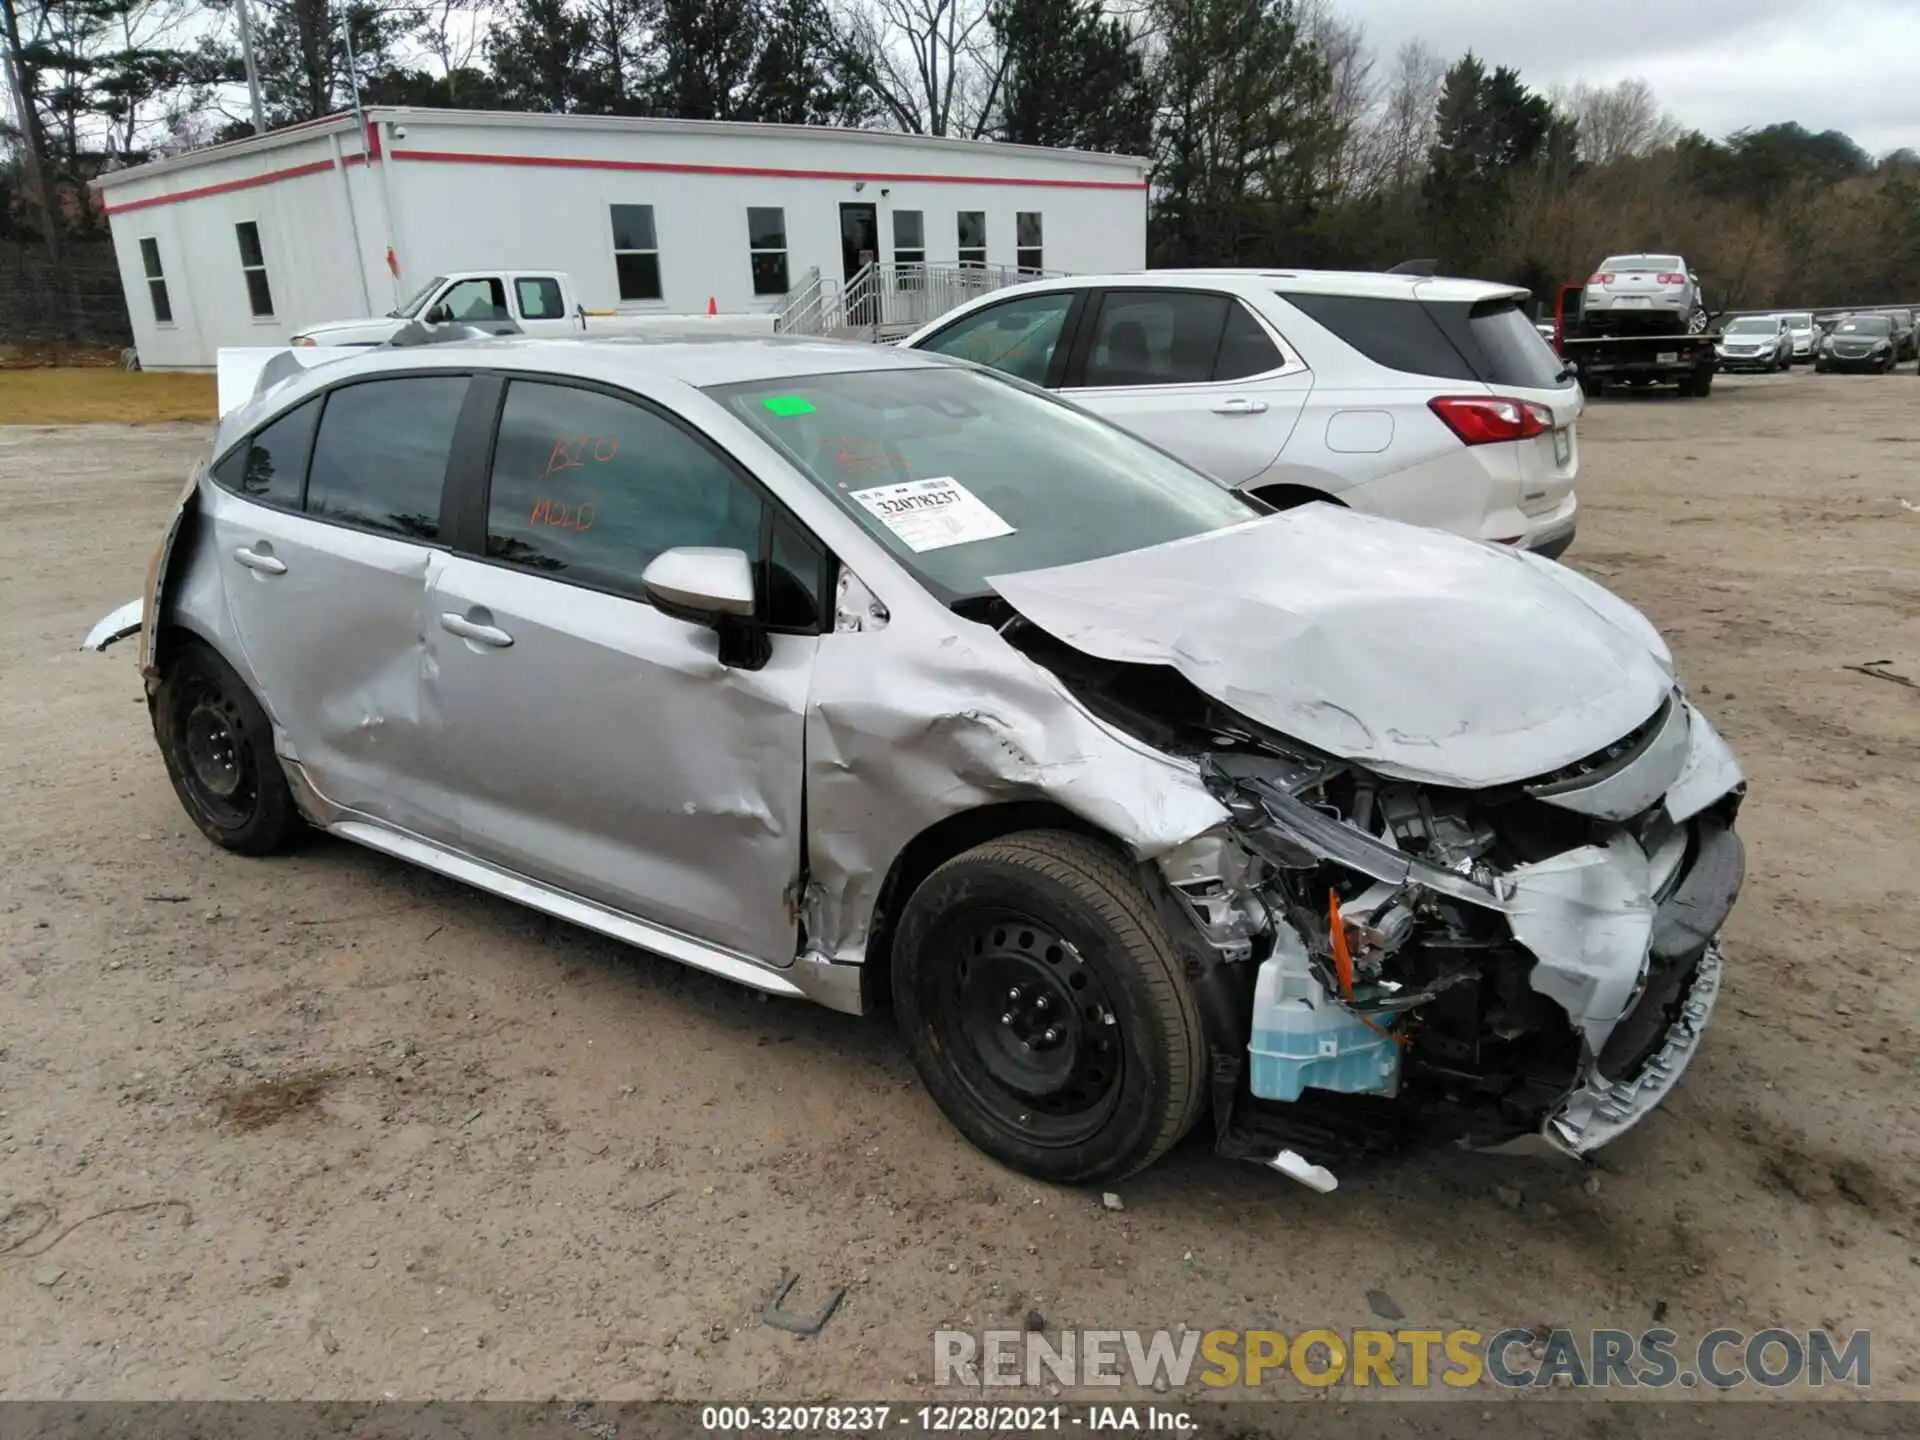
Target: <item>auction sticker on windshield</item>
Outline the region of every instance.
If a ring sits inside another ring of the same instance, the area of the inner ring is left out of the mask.
[[[1014,534],[1014,528],[952,477],[937,477],[851,491],[849,497],[875,516],[915,553]]]

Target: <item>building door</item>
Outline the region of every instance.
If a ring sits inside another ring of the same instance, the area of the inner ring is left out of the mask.
[[[877,259],[877,207],[873,204],[842,203],[840,208],[843,261],[843,279],[851,280],[863,266]]]
[[[844,203],[840,206],[841,235],[843,258],[843,279],[850,282],[866,266],[877,261],[878,231],[877,208],[874,204]],[[877,320],[878,276],[874,275],[874,285],[847,296],[848,322],[855,325],[871,325]]]

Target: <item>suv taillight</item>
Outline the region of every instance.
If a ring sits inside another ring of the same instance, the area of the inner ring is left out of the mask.
[[[1687,283],[1687,278],[1684,274],[1676,273],[1662,273],[1657,278],[1659,284],[1666,286],[1672,286],[1683,285]]]
[[[1615,276],[1609,272],[1600,272],[1591,275],[1588,284],[1593,285],[1608,286],[1614,282]]]
[[[1524,440],[1546,433],[1553,428],[1553,414],[1546,406],[1513,398],[1483,397],[1437,397],[1429,401],[1429,408],[1468,446]]]

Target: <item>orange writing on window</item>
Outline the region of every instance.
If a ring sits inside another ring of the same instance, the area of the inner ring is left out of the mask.
[[[589,462],[607,463],[618,457],[620,445],[618,437],[611,435],[577,435],[556,438],[541,478],[547,478],[560,471],[582,467]]]
[[[531,510],[529,523],[537,526],[541,525],[583,533],[591,530],[595,522],[595,506],[591,501],[569,502],[549,497],[536,498]]]

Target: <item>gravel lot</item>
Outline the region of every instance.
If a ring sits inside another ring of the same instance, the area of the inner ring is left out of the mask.
[[[1607,1325],[1872,1327],[1875,1392],[1920,1397],[1920,1125],[1912,1085],[1920,1066],[1920,693],[1841,668],[1877,659],[1920,679],[1920,393],[1905,370],[1894,378],[1787,376],[1721,382],[1708,402],[1633,396],[1594,406],[1584,424],[1583,529],[1568,559],[1641,605],[1671,638],[1689,681],[1748,765],[1749,885],[1728,934],[1728,989],[1705,1052],[1668,1108],[1603,1156],[1597,1189],[1570,1165],[1447,1154],[1347,1174],[1331,1198],[1213,1158],[1202,1135],[1123,1189],[1123,1211],[1000,1171],[953,1134],[924,1096],[887,1027],[755,996],[354,848],[323,840],[291,860],[253,862],[215,851],[190,827],[163,777],[128,651],[77,653],[86,626],[137,590],[159,525],[204,432],[201,426],[0,428],[0,1314],[0,1397],[896,1397],[925,1393],[934,1328],[1044,1314],[1049,1327],[1367,1326],[1371,1288],[1390,1293],[1411,1326]],[[852,1287],[826,1333],[806,1341],[763,1328],[756,1314],[784,1269],[799,1272],[796,1304]]]

